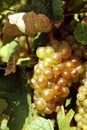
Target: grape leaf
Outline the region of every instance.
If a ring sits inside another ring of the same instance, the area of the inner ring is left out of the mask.
[[[64,115],[63,111],[60,111],[57,115],[57,121],[59,128],[59,130],[76,130],[76,127],[70,127],[70,123],[74,115],[74,112],[71,108],[68,113],[65,115]]]
[[[3,28],[3,43],[5,44],[10,42],[16,38],[17,37],[23,35],[23,33],[18,29],[16,25],[13,25],[9,23],[7,23]]]
[[[14,51],[14,50],[18,45],[16,41],[12,41],[12,42],[5,45],[0,48],[0,56],[2,61],[4,62],[8,62],[10,57]]]
[[[41,117],[39,117],[35,119],[28,125],[28,129],[25,130],[54,130],[53,127],[52,123],[48,118],[48,120]]]
[[[24,74],[18,69],[18,71],[16,73],[8,75],[9,76],[4,76],[1,72],[0,75],[0,98],[2,98],[6,100],[8,104],[8,106],[6,110],[5,109],[4,114],[7,114],[9,117],[8,126],[10,129],[11,130],[21,130],[25,122],[26,117],[28,116],[29,110],[29,105],[27,101],[27,93],[25,89],[25,86],[27,82]]]
[[[62,3],[63,5],[62,0],[53,0],[52,5],[53,13],[54,21],[57,22],[62,20],[63,18],[63,14]]]
[[[83,23],[78,23],[74,31],[74,35],[77,41],[84,45],[87,45],[87,24],[86,24],[82,22]]]

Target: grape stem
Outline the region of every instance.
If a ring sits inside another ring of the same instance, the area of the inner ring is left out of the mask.
[[[30,45],[28,37],[28,35],[26,35],[26,41],[28,49],[28,54],[30,55],[31,54]]]
[[[69,13],[67,12],[68,13],[64,13],[64,17],[66,17],[76,14],[78,14],[87,12],[87,10],[82,10],[84,11],[74,12]]]
[[[52,30],[48,32],[48,36],[51,42],[52,39],[53,41],[54,39],[54,35],[52,31]]]

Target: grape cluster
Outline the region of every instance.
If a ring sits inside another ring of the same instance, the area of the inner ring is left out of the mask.
[[[84,83],[85,84],[80,85],[79,89],[78,90],[76,103],[77,107],[77,113],[75,115],[75,120],[77,123],[77,130],[87,130],[87,78]]]
[[[51,114],[52,112],[56,112],[60,111],[61,107],[61,106],[63,103],[65,98],[69,95],[70,91],[69,87],[73,84],[72,83],[76,81],[81,73],[83,73],[84,69],[80,62],[79,58],[77,56],[73,56],[72,54],[72,50],[70,46],[67,44],[63,43],[58,45],[58,48],[55,49],[51,46],[42,47],[38,47],[36,51],[36,54],[38,58],[38,62],[34,67],[34,74],[30,82],[30,86],[34,89],[34,102],[35,106],[39,112],[43,112],[43,111],[47,114]]]

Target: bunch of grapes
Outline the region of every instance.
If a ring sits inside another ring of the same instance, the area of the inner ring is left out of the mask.
[[[73,82],[77,81],[78,79],[80,74],[83,73],[84,69],[84,67],[82,66],[78,57],[72,55],[72,50],[70,46],[67,44],[63,43],[58,45],[58,48],[55,49],[51,46],[42,47],[38,47],[36,51],[36,54],[38,58],[38,62],[34,67],[34,74],[30,82],[30,86],[34,89],[34,103],[36,108],[39,112],[43,112],[47,114],[51,114],[52,112],[56,112],[60,111],[62,105],[63,105],[65,98],[69,95],[70,91],[70,89],[69,89]]]
[[[87,130],[87,63],[86,61],[83,65],[85,70],[83,74],[82,73],[81,77],[80,81],[81,79],[81,84],[79,88],[78,89],[77,97],[76,104],[77,110],[76,108],[77,112],[75,115],[75,120],[77,123],[77,130]]]

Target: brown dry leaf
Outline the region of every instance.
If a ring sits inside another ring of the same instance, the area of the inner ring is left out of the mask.
[[[7,43],[11,42],[13,40],[18,36],[20,36],[24,34],[16,27],[18,26],[8,23],[3,27],[3,42],[4,44]]]
[[[37,14],[32,11],[33,12],[27,13],[25,13],[23,17],[23,18],[25,25],[26,29],[25,29],[27,34],[29,35],[33,35],[39,32],[49,32],[52,28],[52,24],[49,18],[43,14]]]

